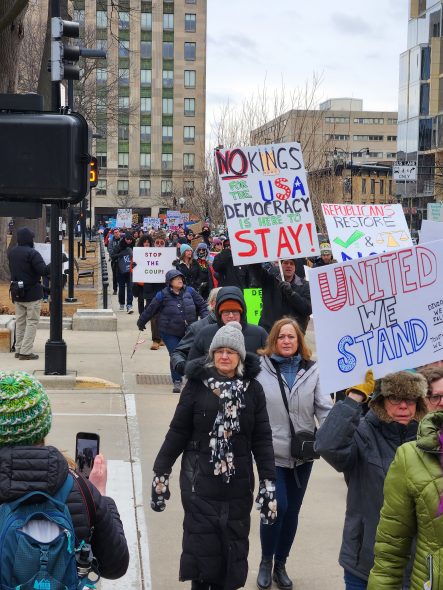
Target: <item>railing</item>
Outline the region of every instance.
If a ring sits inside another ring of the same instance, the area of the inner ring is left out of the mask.
[[[103,294],[103,309],[108,309],[108,289],[109,285],[108,274],[108,269],[106,259],[106,250],[104,245],[104,241],[103,234],[99,234],[100,257],[101,265],[102,288]]]

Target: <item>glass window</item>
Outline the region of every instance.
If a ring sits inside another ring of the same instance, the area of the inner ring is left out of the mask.
[[[384,195],[384,179],[380,179],[379,184],[380,191],[380,195]]]
[[[388,124],[394,124],[396,125],[398,121],[397,118],[388,118]]]
[[[147,59],[151,59],[152,57],[152,42],[150,41],[141,41],[140,46],[140,52],[141,58]]]
[[[195,88],[196,86],[196,71],[194,70],[185,70],[184,73],[184,84],[185,88]]]
[[[99,179],[97,184],[96,191],[96,195],[106,195],[107,193],[107,181],[103,179]]]
[[[194,42],[185,42],[184,45],[184,59],[187,60],[191,61],[195,61],[196,57],[196,43]]]
[[[384,118],[354,118],[354,123],[357,124],[384,124]]]
[[[128,57],[129,55],[129,48],[130,46],[129,41],[125,40],[119,40],[119,57]]]
[[[97,152],[96,155],[98,163],[98,167],[101,168],[106,168],[107,166],[107,153],[105,152]]]
[[[184,126],[184,143],[193,144],[195,141],[195,126]]]
[[[120,10],[118,18],[119,18],[119,29],[124,30],[128,30],[129,28],[129,12],[124,11]]]
[[[183,156],[183,166],[184,170],[194,170],[195,166],[195,154],[193,153],[184,153]]]
[[[150,143],[151,141],[151,126],[149,125],[141,125],[140,128],[140,141],[146,143]]]
[[[104,68],[97,68],[96,73],[96,80],[97,84],[102,84],[106,83],[107,79],[107,70]]]
[[[183,190],[185,196],[193,196],[194,192],[194,181],[184,181]]]
[[[161,183],[161,195],[164,196],[168,196],[172,195],[172,180],[162,180]]]
[[[366,178],[362,178],[362,185],[361,190],[362,194],[366,194],[366,186],[367,180]]]
[[[149,153],[141,153],[140,156],[140,166],[141,168],[150,169],[151,167],[151,154]]]
[[[166,115],[174,114],[173,113],[173,99],[171,98],[163,98],[162,101],[162,113]]]
[[[162,129],[162,141],[167,143],[173,141],[173,127],[171,126],[163,126]]]
[[[142,12],[141,15],[141,30],[152,30],[152,13],[148,12]]]
[[[164,59],[173,59],[174,57],[174,43],[172,42],[163,42],[163,54],[162,54]]]
[[[162,156],[162,169],[165,170],[172,170],[173,158],[173,154],[167,153],[163,153]]]
[[[96,12],[96,27],[99,28],[107,28],[108,21],[107,20],[107,11],[102,11],[100,10]]]
[[[120,111],[127,111],[129,108],[129,97],[118,97],[118,107]]]
[[[185,15],[185,32],[196,32],[196,14],[188,13],[186,14]]]
[[[431,47],[425,47],[421,49],[421,80],[429,80],[430,76],[431,56]]]
[[[148,87],[150,87],[152,83],[152,70],[148,69],[142,69],[140,72],[140,80],[141,86]]]
[[[129,69],[125,68],[119,68],[119,85],[122,86],[129,86]]]
[[[106,51],[108,50],[108,43],[107,39],[97,39],[96,41],[96,45],[97,49],[103,50]]]
[[[185,4],[196,4],[196,0],[185,0]]]
[[[102,96],[97,96],[96,99],[96,110],[99,111],[105,111],[107,108],[107,104],[106,97]]]
[[[127,180],[118,180],[117,183],[117,187],[118,195],[128,195],[129,189],[129,181]]]
[[[129,164],[129,154],[126,152],[119,152],[118,155],[118,168],[128,168]]]
[[[152,108],[152,101],[151,97],[142,97],[140,100],[140,108],[141,112],[146,113],[150,113]]]
[[[356,141],[383,141],[384,138],[383,135],[353,135],[353,140]]]
[[[375,179],[371,179],[370,182],[370,191],[371,195],[374,195],[375,193]]]
[[[195,99],[193,98],[185,98],[184,101],[184,115],[187,116],[195,116]]]
[[[388,135],[386,139],[388,140],[386,141],[397,141],[397,136]]]
[[[167,31],[171,31],[174,30],[174,15],[171,13],[166,13],[168,14],[163,14],[163,30]]]
[[[332,116],[329,116],[325,117],[325,122],[330,123],[349,123],[350,121],[349,117]]]
[[[423,83],[422,85],[421,83],[420,94],[420,115],[428,115],[429,113],[429,91],[430,87],[429,83]]]
[[[139,183],[139,195],[142,196],[150,196],[151,192],[151,181],[149,180],[140,180]]]
[[[73,18],[74,22],[78,22],[80,25],[84,24],[85,17],[85,13],[84,9],[75,9],[74,11]]]
[[[121,140],[128,140],[129,138],[129,125],[125,124],[123,124],[118,126],[118,138]]]
[[[163,88],[173,88],[174,74],[173,70],[163,70]]]

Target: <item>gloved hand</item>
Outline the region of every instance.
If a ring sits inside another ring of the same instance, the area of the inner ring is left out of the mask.
[[[286,281],[281,281],[279,284],[282,294],[287,295],[293,294],[292,293],[292,288],[290,283]]]
[[[185,372],[185,361],[180,361],[182,362],[177,363],[175,367],[175,371],[182,376],[184,376]]]
[[[144,331],[145,330],[145,326],[140,320],[140,318],[137,322],[137,327],[138,327],[140,331]]]
[[[375,382],[373,372],[370,368],[366,373],[365,378],[365,382],[351,387],[346,390],[346,396],[353,392],[359,394],[363,396],[363,402],[366,402],[371,396],[374,390],[375,386]]]
[[[260,511],[260,515],[261,523],[265,525],[273,525],[277,517],[277,502],[275,492],[275,481],[266,479],[264,480],[260,480],[258,494],[255,500],[255,508]]]
[[[153,511],[160,512],[164,511],[166,507],[165,500],[168,500],[170,497],[169,482],[169,474],[155,474],[153,479],[151,493],[151,507]]]

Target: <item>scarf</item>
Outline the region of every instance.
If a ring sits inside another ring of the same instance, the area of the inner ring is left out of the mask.
[[[211,390],[219,399],[219,406],[212,430],[209,434],[210,438],[209,444],[211,451],[210,461],[214,466],[214,475],[221,475],[223,483],[229,483],[231,478],[235,473],[234,456],[232,448],[232,433],[240,431],[240,416],[241,410],[244,406],[244,384],[242,380],[237,378],[230,380],[224,380],[220,377],[211,377],[208,378],[208,385]]]
[[[284,377],[289,388],[291,390],[295,381],[300,364],[301,360],[300,354],[297,354],[291,357],[283,357],[274,353],[270,358],[278,363],[281,373]]]

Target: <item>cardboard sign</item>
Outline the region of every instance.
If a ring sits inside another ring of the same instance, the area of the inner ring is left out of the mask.
[[[193,223],[189,225],[188,224],[188,228],[192,230],[195,235],[201,233],[203,225],[202,226],[202,222],[197,222],[199,223]]]
[[[332,250],[333,256],[338,262],[344,261],[402,248],[412,245],[412,241],[402,207],[398,204],[333,204],[322,204],[322,209]]]
[[[247,323],[251,324],[258,325],[261,316],[262,308],[262,289],[243,289],[243,293],[247,311]]]
[[[420,238],[420,244],[421,244],[437,240],[443,239],[443,224],[437,221],[423,220],[422,221],[421,229],[419,234]]]
[[[275,144],[245,147],[215,151],[215,160],[218,172],[233,257],[233,261],[235,266],[290,258],[311,257],[319,253],[318,239],[300,144],[294,143]]]
[[[367,368],[373,369],[375,378],[380,378],[389,373],[412,368],[443,359],[443,240],[323,267],[310,269],[310,287],[321,388],[326,394],[363,382]]]
[[[133,261],[137,264],[133,270],[133,281],[147,283],[161,283],[165,282],[165,276],[168,271],[174,268],[172,263],[177,258],[175,247],[158,248],[150,247],[146,248],[142,247],[134,247],[133,252]]]
[[[131,228],[133,219],[132,216],[132,209],[118,209],[117,212],[116,225],[120,228]]]
[[[443,222],[443,202],[439,201],[440,202],[427,203],[427,220],[439,222]]]

